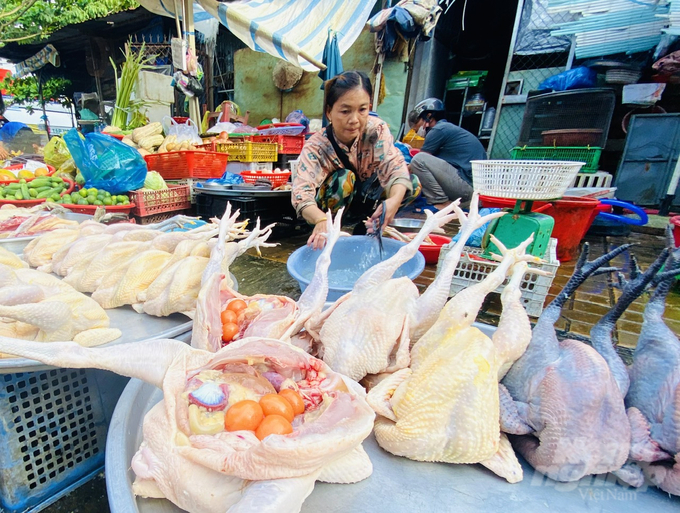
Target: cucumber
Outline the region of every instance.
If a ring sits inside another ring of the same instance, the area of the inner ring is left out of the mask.
[[[27,184],[29,188],[37,188],[50,185],[52,183],[50,179],[48,178],[46,179],[42,178],[38,178],[33,180]]]
[[[48,190],[41,192],[37,195],[37,199],[40,199],[49,198],[55,193],[53,188],[48,189]]]
[[[23,198],[27,199],[30,198],[30,195],[28,187],[26,183],[24,183],[20,185],[20,190],[23,197]]]

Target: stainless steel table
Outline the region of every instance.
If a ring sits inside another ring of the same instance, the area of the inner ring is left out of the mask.
[[[506,513],[549,512],[595,512],[636,513],[649,510],[655,513],[680,511],[680,497],[672,497],[653,487],[637,489],[620,486],[612,475],[591,476],[574,483],[557,483],[537,473],[523,460],[524,481],[512,485],[480,465],[460,465],[418,462],[392,455],[381,449],[372,435],[363,443],[374,466],[373,474],[366,480],[350,485],[317,483],[312,493],[303,504],[301,513],[414,513],[500,511]],[[106,479],[109,504],[112,513],[176,513],[182,511],[167,500],[135,498],[131,487],[135,476],[129,465],[142,440],[142,421],[145,415],[162,397],[161,389],[132,378],[121,396],[109,426],[106,450]],[[492,327],[477,325],[488,333],[492,333]]]

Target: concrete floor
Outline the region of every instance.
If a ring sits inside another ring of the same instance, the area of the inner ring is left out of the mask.
[[[252,252],[236,260],[231,270],[239,280],[239,290],[246,295],[257,293],[273,293],[286,295],[296,300],[300,294],[297,282],[288,275],[285,264],[289,255],[306,242],[307,234],[297,234],[279,240],[277,248],[265,249],[261,257]],[[582,286],[567,304],[557,325],[561,336],[579,338],[587,337],[591,327],[614,303],[619,293],[609,278],[605,275],[592,278]],[[43,511],[47,513],[105,513],[109,511],[106,493],[104,473],[100,473],[96,478]],[[664,247],[664,236],[646,233],[633,233],[628,237],[586,237],[591,246],[591,258],[597,257],[613,246],[629,242],[637,243],[634,251],[642,268],[646,269]],[[619,343],[621,355],[627,358],[634,347],[641,327],[643,309],[648,297],[642,297],[633,304],[617,323],[615,338]],[[668,296],[665,318],[670,328],[676,332],[680,332],[680,288],[677,284]],[[500,303],[498,294],[491,294],[484,304],[478,320],[491,324],[497,324],[500,312]],[[550,301],[561,289],[573,270],[574,261],[560,266],[546,302]],[[427,265],[424,272],[414,281],[422,291],[435,278],[436,265]],[[630,257],[625,254],[616,259],[613,263],[625,272],[629,270]],[[458,229],[453,224],[447,226],[445,231],[451,235]]]

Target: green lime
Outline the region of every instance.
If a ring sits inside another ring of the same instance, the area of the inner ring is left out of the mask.
[[[64,197],[63,195],[61,202],[64,204],[73,204],[73,200],[72,199],[69,195],[65,195]]]
[[[84,189],[80,189],[78,193],[80,196],[84,198],[88,196],[88,190],[83,188]]]
[[[88,201],[86,199],[82,198],[77,201],[78,206],[79,205],[88,205]]]
[[[96,195],[98,193],[98,189],[94,188],[90,188],[87,191],[89,196],[90,195]]]
[[[103,203],[101,200],[95,200],[94,203],[94,205],[100,206],[104,204]]]
[[[106,197],[110,197],[112,196],[110,192],[106,191],[104,191],[104,193]]]
[[[110,197],[105,197],[103,200],[103,204],[107,206],[108,206],[112,205],[112,201]]]
[[[124,205],[129,205],[130,203],[129,199],[125,198],[122,203]]]
[[[118,195],[117,198],[118,202],[121,203],[128,199],[128,197],[123,195]]]

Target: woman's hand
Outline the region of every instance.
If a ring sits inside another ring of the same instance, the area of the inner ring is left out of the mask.
[[[378,206],[376,210],[366,223],[367,227],[367,233],[370,234],[378,230],[382,233],[382,231],[394,218],[400,205],[400,201],[396,201],[392,198],[388,198]],[[382,226],[379,226],[380,218],[382,214],[383,205],[385,205],[385,214]]]
[[[9,158],[9,153],[4,147],[1,142],[0,144],[0,160],[5,160]]]
[[[314,229],[308,240],[306,244],[316,250],[321,249],[325,246],[326,242],[327,225],[326,214],[315,205],[311,205],[302,210],[302,217],[310,224],[314,224]]]
[[[324,220],[319,222],[315,225],[312,233],[307,241],[307,245],[311,247],[315,250],[321,249],[325,246],[326,242],[327,226],[327,222],[324,218]]]

